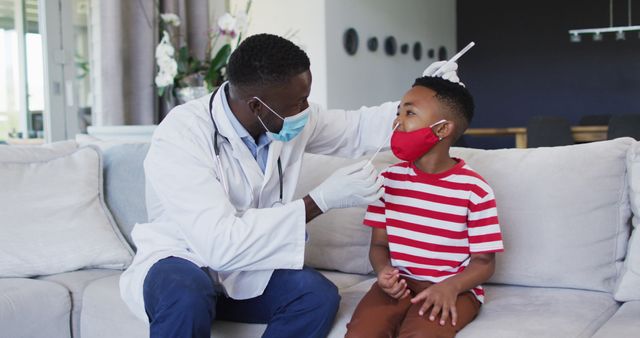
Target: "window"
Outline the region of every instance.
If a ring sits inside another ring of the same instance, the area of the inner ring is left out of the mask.
[[[38,0],[0,0],[0,47],[3,51],[0,55],[0,141],[5,141],[12,138],[44,138],[43,120],[44,98],[44,84],[42,38],[39,32],[38,11]]]
[[[89,0],[0,0],[0,83],[0,141],[6,141],[10,143],[42,143],[45,139],[54,141],[71,138],[79,131],[86,130],[86,125],[90,123],[91,95],[90,66],[89,68],[90,50]]]

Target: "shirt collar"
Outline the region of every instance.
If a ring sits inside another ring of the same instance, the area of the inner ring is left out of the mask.
[[[226,90],[227,82],[220,87],[220,89],[222,92],[221,98],[224,111],[232,126],[240,138],[251,137],[247,130],[243,127],[231,110],[227,100],[226,94]]]

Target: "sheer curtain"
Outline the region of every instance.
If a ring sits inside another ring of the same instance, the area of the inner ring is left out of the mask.
[[[192,52],[201,59],[205,57],[210,19],[223,13],[226,7],[225,0],[92,0],[94,75],[95,100],[93,107],[93,125],[99,126],[118,125],[138,125],[157,124],[166,113],[167,108],[157,96],[154,81],[156,69],[154,53],[158,38],[158,21],[160,13],[176,13],[181,19],[180,33],[181,43],[187,43]]]

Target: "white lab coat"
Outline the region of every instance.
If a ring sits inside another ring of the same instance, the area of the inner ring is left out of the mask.
[[[171,256],[183,258],[201,267],[209,267],[228,295],[235,299],[247,299],[262,295],[274,269],[302,269],[304,259],[306,214],[303,200],[291,201],[301,172],[303,152],[328,154],[354,158],[375,151],[390,133],[398,102],[390,102],[374,108],[363,107],[355,111],[325,110],[312,103],[308,122],[301,134],[288,143],[274,141],[270,144],[266,169],[264,175],[248,149],[236,133],[226,115],[220,97],[225,91],[219,90],[214,98],[213,115],[218,127],[221,163],[230,189],[228,197],[220,181],[213,146],[214,129],[209,114],[209,95],[177,107],[166,117],[153,134],[150,149],[144,162],[149,223],[137,224],[131,234],[138,250],[131,265],[122,275],[120,281],[121,296],[137,317],[147,322],[143,299],[143,283],[148,271],[158,260]],[[278,156],[282,161],[284,190],[283,195],[284,205],[271,207],[279,198],[279,176],[277,170]]]

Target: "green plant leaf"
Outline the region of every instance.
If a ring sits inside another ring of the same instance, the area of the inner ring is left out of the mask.
[[[227,43],[223,46],[219,50],[211,61],[211,66],[209,67],[218,71],[226,65],[229,57],[231,53],[231,45]]]
[[[219,72],[216,72],[213,68],[209,68],[209,70],[206,74],[204,78],[204,81],[206,85],[208,90],[210,91],[212,90],[215,85],[216,87],[219,77]]]
[[[216,54],[212,59],[208,70],[204,78],[206,84],[208,89],[211,90],[220,83],[220,70],[226,66],[229,57],[231,53],[231,44],[226,44],[220,48]]]

